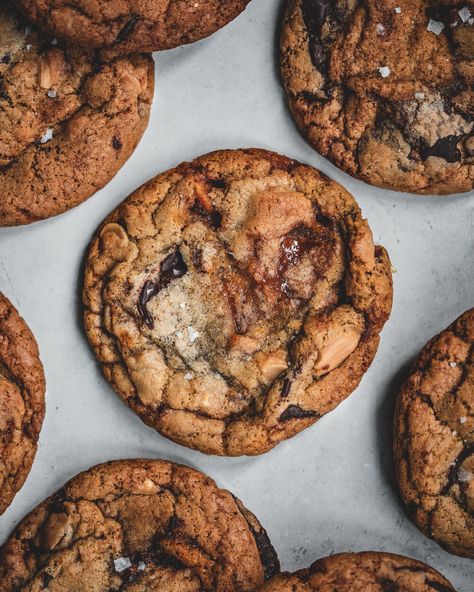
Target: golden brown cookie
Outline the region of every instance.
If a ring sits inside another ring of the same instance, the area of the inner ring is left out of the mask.
[[[136,191],[104,221],[92,243],[86,265],[84,292],[86,332],[108,380],[125,402],[149,424],[174,441],[207,453],[226,455],[260,454],[309,426],[344,400],[356,387],[375,356],[381,330],[390,312],[392,295],[390,263],[384,248],[374,245],[371,232],[352,196],[336,183],[309,166],[264,150],[218,151],[161,174]]]
[[[293,574],[283,573],[274,577],[260,588],[258,592],[456,592],[450,583],[434,569],[419,561],[398,555],[379,552],[362,552],[337,554],[317,561],[308,569],[301,570]]]
[[[151,56],[139,55],[102,61],[95,52],[59,42],[32,29],[5,0],[0,0],[0,226],[25,224],[61,213],[79,204],[105,185],[118,171],[134,150],[147,125],[154,86],[154,66]]]
[[[430,341],[424,348],[417,359],[407,381],[402,388],[397,401],[394,426],[394,449],[399,487],[410,514],[423,533],[432,538],[450,552],[459,555],[474,558],[474,308],[462,315],[448,328]]]
[[[474,7],[473,1],[393,0],[289,0],[283,28],[281,47],[282,74],[293,115],[302,132],[315,149],[349,174],[380,187],[423,194],[447,194],[472,190],[474,186]]]
[[[41,504],[26,517],[0,551],[0,592],[35,591],[40,590],[86,592],[252,592],[280,569],[277,556],[264,530],[253,515],[229,492],[218,488],[212,479],[193,469],[161,460],[122,460],[96,466],[75,477],[58,492]]]
[[[128,0],[115,1],[99,0],[92,2],[85,0],[19,0],[18,3],[30,19],[50,33],[87,47],[112,47],[116,53],[128,53],[138,51],[149,52],[168,49],[207,37],[233,20],[245,9],[250,0],[160,0],[147,0],[139,2]]]
[[[37,450],[37,443],[45,412],[45,378],[36,342],[29,328],[8,299],[0,293],[0,515],[4,512],[22,486],[29,472]]]

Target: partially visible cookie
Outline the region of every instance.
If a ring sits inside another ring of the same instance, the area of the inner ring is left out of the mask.
[[[301,570],[293,574],[285,573],[276,576],[260,588],[258,592],[416,592],[456,592],[450,583],[434,569],[419,561],[398,555],[380,552],[362,552],[337,554],[319,560],[312,564],[310,568]]]
[[[293,115],[302,132],[315,149],[349,174],[380,187],[423,194],[448,194],[473,190],[474,184],[474,7],[473,1],[387,0],[289,0],[283,30],[281,45],[282,75]]]
[[[19,0],[18,3],[31,20],[50,33],[87,47],[111,47],[117,53],[148,52],[168,49],[207,37],[233,20],[245,9],[250,0],[161,0],[139,2],[128,0],[119,1],[99,0],[92,2],[85,0]]]
[[[45,412],[45,378],[36,342],[29,328],[8,299],[0,293],[0,515],[6,510],[23,484],[29,472],[37,450],[37,443]]]
[[[229,492],[218,488],[212,479],[193,469],[161,460],[123,460],[96,466],[74,478],[59,491],[40,505],[26,517],[0,551],[0,592],[15,592],[19,590],[36,590],[88,592],[107,592],[114,590],[125,592],[252,592],[267,579],[279,571],[278,559],[265,531],[254,516]]]
[[[390,262],[384,248],[374,245],[371,231],[352,196],[336,183],[309,166],[271,152],[252,149],[214,152],[161,174],[136,191],[104,221],[92,243],[86,265],[84,291],[86,332],[108,380],[125,402],[149,424],[174,441],[208,453],[226,455],[260,454],[309,426],[338,405],[356,388],[376,353],[380,333],[391,309],[392,292]]]
[[[134,150],[147,125],[154,86],[154,66],[151,56],[138,55],[102,61],[96,52],[65,44],[32,29],[5,0],[0,0],[0,226],[25,224],[61,213],[79,204],[105,185],[118,171]]]
[[[402,388],[397,401],[394,425],[394,448],[398,482],[403,499],[413,519],[424,534],[432,538],[450,552],[459,555],[474,558],[474,308],[462,315],[451,325],[426,345],[415,362],[408,379]]]

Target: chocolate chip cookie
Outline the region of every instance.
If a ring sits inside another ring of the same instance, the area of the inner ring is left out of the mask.
[[[435,540],[451,553],[474,558],[474,308],[458,318],[451,326],[434,338],[424,347],[398,397],[394,426],[394,448],[398,482],[403,499],[413,519],[422,532]]]
[[[154,85],[154,66],[151,56],[139,55],[102,61],[92,50],[86,50],[49,38],[33,29],[22,20],[5,0],[0,0],[0,226],[25,224],[61,213],[79,204],[105,185],[118,171],[132,153],[147,126]]]
[[[45,412],[45,380],[36,342],[30,330],[15,308],[4,295],[0,293],[0,515],[6,510],[28,475],[36,453],[37,443]]]
[[[84,292],[86,332],[108,380],[127,404],[148,424],[176,442],[211,454],[230,455],[259,454],[308,427],[334,408],[355,389],[375,355],[381,330],[391,310],[392,292],[390,262],[384,249],[373,244],[371,232],[352,196],[340,186],[311,167],[265,150],[218,151],[163,173],[136,191],[104,221],[92,243],[86,265]]]
[[[380,187],[423,194],[448,194],[473,190],[474,184],[474,6],[473,1],[393,0],[289,0],[282,33],[281,54],[282,73],[292,113],[300,129],[315,149],[349,174]]]
[[[108,0],[100,0],[93,2],[86,0],[19,0],[18,3],[31,20],[50,33],[88,47],[113,47],[115,52],[124,53],[139,51],[154,51],[168,49],[207,37],[233,20],[245,9],[250,0],[157,0],[142,2],[127,0],[112,2]]]
[[[213,480],[194,469],[159,460],[124,460],[99,465],[75,477],[58,492],[41,504],[26,517],[0,551],[0,592],[15,592],[19,590],[73,590],[77,592],[106,592],[114,590],[126,592],[251,592],[279,571],[278,559],[265,531],[254,516],[229,492],[218,488]]]
[[[396,592],[456,592],[450,583],[436,571],[422,562],[398,555],[379,552],[363,552],[337,554],[317,561],[308,569],[301,570],[293,574],[285,573],[276,576],[260,588],[258,592]]]

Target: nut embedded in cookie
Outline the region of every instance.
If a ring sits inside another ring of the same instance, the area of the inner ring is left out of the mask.
[[[148,424],[176,442],[207,453],[225,455],[261,454],[307,427],[342,401],[355,389],[376,353],[380,332],[390,312],[392,295],[390,263],[384,248],[374,245],[371,231],[350,193],[314,169],[280,155],[262,150],[232,150],[213,153],[164,173],[141,187],[105,220],[91,246],[85,270],[84,296],[86,332],[108,380],[127,404]]]

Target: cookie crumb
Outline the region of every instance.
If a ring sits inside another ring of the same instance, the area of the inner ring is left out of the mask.
[[[40,139],[40,143],[43,144],[49,142],[53,137],[53,129],[51,128],[47,128],[46,132],[44,134]]]
[[[199,333],[191,326],[189,326],[188,328],[188,332],[189,340],[192,342],[190,343],[194,343],[199,336]]]
[[[128,569],[133,565],[128,557],[120,557],[116,559],[115,558],[114,563],[115,572],[120,573]]]
[[[438,35],[442,32],[445,27],[444,23],[431,19],[430,19],[428,24],[427,29],[429,32],[433,32],[434,34]]]
[[[458,13],[461,19],[464,23],[468,22],[472,14],[468,7],[466,6],[459,10]]]
[[[389,67],[387,66],[383,66],[378,68],[379,73],[382,78],[386,78],[390,75],[391,71]]]

